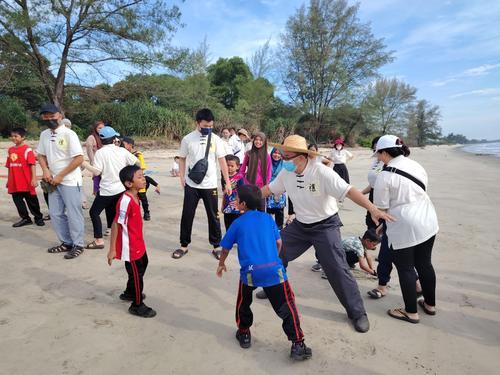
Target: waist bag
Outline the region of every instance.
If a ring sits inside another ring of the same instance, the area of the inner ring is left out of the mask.
[[[204,157],[196,162],[193,166],[188,172],[188,176],[194,183],[199,184],[202,182],[206,175],[208,168],[208,156],[210,148],[211,142],[211,131],[208,136],[207,144]]]

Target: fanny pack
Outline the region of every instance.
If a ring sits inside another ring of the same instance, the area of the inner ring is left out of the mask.
[[[199,184],[202,182],[206,175],[208,168],[208,156],[210,148],[211,142],[211,136],[212,132],[210,132],[208,136],[207,144],[204,157],[196,162],[193,167],[188,170],[188,176],[194,183]]]
[[[426,187],[425,187],[424,183],[415,177],[408,173],[393,167],[384,166],[382,171],[385,171],[398,174],[409,179],[419,186],[425,191],[426,191]]]

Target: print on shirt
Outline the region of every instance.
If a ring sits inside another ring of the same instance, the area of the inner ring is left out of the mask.
[[[69,145],[68,141],[65,136],[60,136],[62,137],[57,138],[56,143],[57,147],[61,150],[65,151],[68,149]]]

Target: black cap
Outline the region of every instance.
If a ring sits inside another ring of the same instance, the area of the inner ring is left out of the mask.
[[[59,107],[53,104],[49,103],[47,103],[42,106],[40,110],[40,114],[47,113],[60,113],[60,111]]]
[[[126,137],[124,137],[121,139],[123,143],[124,142],[132,145],[135,145],[135,143],[134,139],[124,136]]]

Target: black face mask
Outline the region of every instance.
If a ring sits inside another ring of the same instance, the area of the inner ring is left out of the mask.
[[[58,121],[56,120],[42,120],[42,123],[46,126],[51,129],[54,129],[58,127],[59,125]]]

